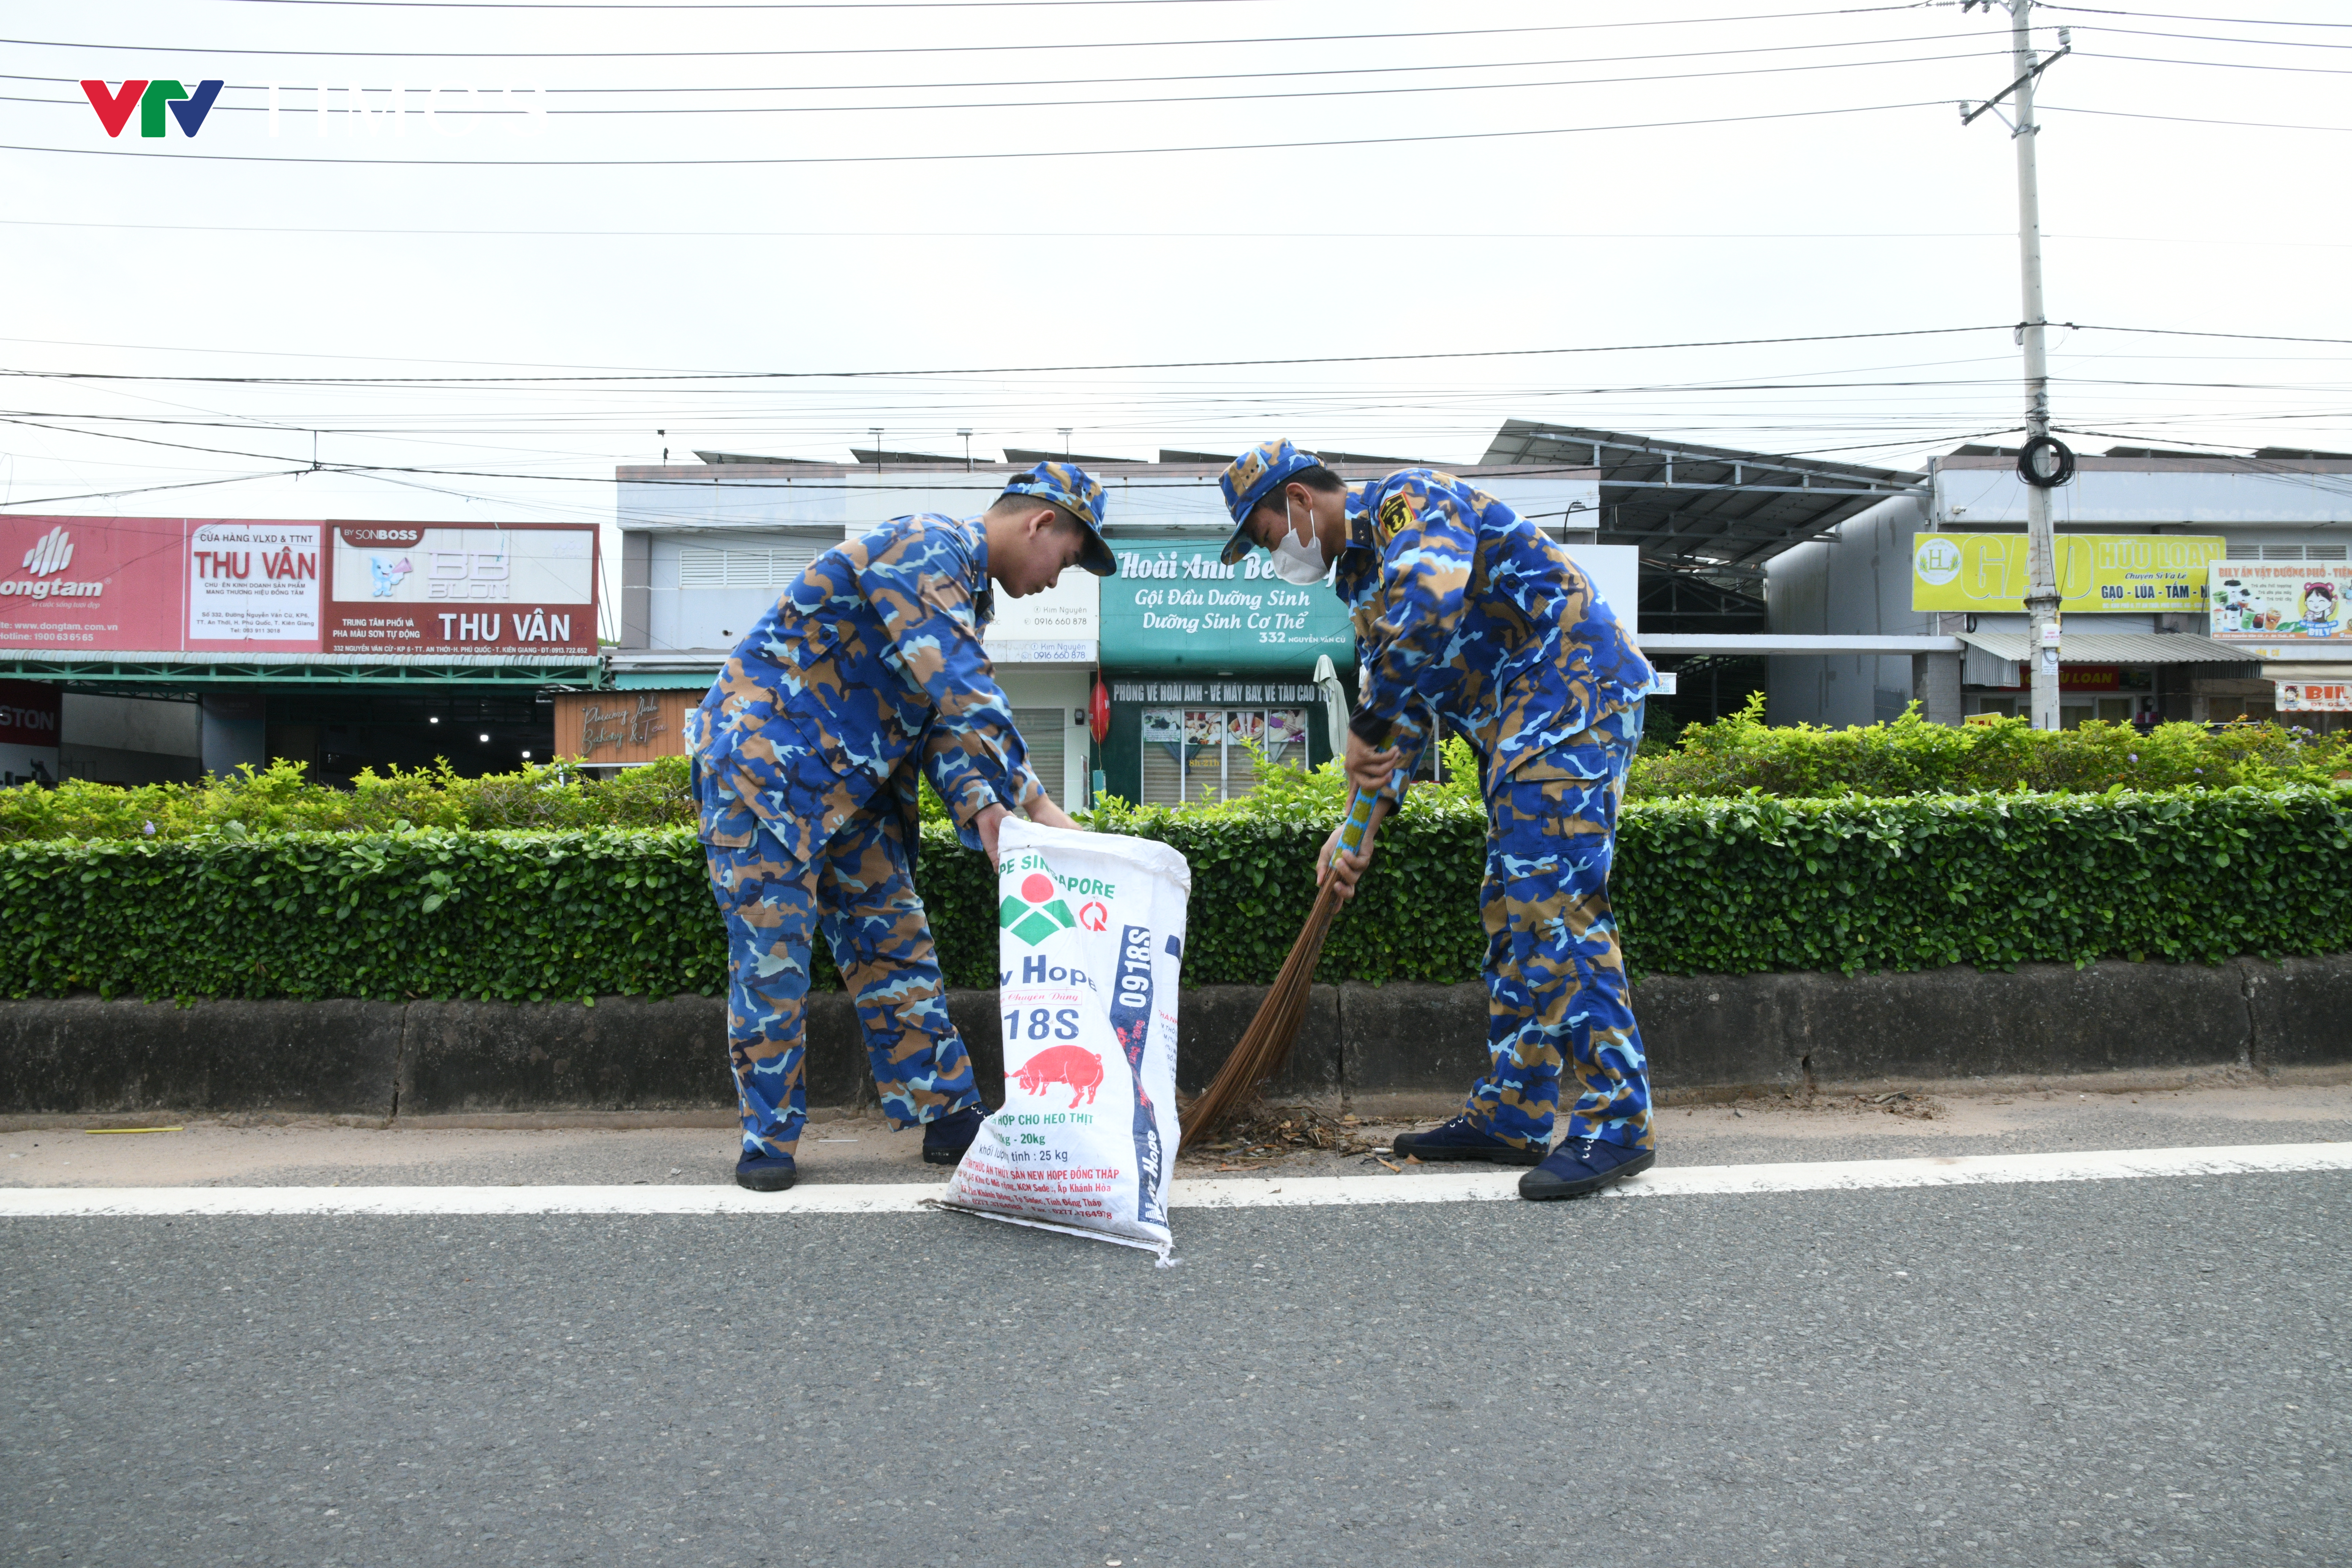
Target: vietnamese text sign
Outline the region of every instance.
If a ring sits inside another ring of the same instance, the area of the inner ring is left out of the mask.
[[[184,520],[27,516],[0,518],[0,647],[77,658],[97,649],[178,650],[184,641],[183,552],[188,531]]]
[[[42,516],[0,518],[0,647],[79,659],[110,653],[250,652],[283,659],[320,653],[593,657],[596,648],[596,530],[592,526],[547,524],[440,528],[418,525]]]
[[[331,600],[325,638],[326,652],[453,655],[593,654],[596,651],[595,529],[572,525],[518,524],[497,528],[370,524],[336,524]]]
[[[2352,683],[2335,681],[2281,680],[2274,683],[2276,695],[2276,710],[2282,713],[2320,711],[2352,711]]]
[[[2219,537],[2158,535],[2061,534],[2053,541],[2062,612],[2074,614],[2178,612],[2195,613],[2204,608],[2206,569],[2225,553],[2226,542]],[[2026,536],[2022,533],[1922,533],[1914,539],[1912,608],[1921,611],[2021,613],[2029,576]]]
[[[232,651],[257,644],[289,644],[314,650],[318,647],[320,620],[319,524],[208,521],[193,526],[185,556],[188,570],[186,648]]]
[[[1260,552],[1232,567],[1219,564],[1216,556],[1227,535],[1216,534],[1146,543],[1118,542],[1119,574],[1101,581],[1101,658],[1106,667],[1202,668],[1234,672],[1307,671],[1324,653],[1344,667],[1354,662],[1354,633],[1344,605],[1327,585],[1294,586],[1265,574],[1268,560]]]
[[[2210,635],[2220,640],[2304,643],[2340,637],[2346,623],[2345,598],[2352,590],[2352,563],[2311,562],[2285,563],[2218,562],[2210,567]]]
[[[1053,586],[1018,598],[1000,591],[994,596],[994,615],[983,632],[991,659],[1002,663],[1053,663],[1094,665],[1097,659],[1100,617],[1100,580],[1082,570],[1065,570]]]

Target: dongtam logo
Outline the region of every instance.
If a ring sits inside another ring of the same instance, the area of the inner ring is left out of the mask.
[[[74,551],[69,536],[62,526],[58,526],[37,541],[25,554],[22,563],[25,570],[36,576],[46,576],[63,570],[70,563]]]
[[[134,108],[140,111],[140,133],[143,138],[161,139],[167,135],[166,109],[185,137],[196,137],[226,84],[219,79],[200,81],[192,94],[178,79],[127,80],[113,89],[102,79],[83,79],[80,85],[110,138],[121,136]]]
[[[69,567],[76,551],[65,528],[60,524],[38,539],[22,556],[21,566],[29,574],[26,578],[0,580],[0,595],[40,601],[55,597],[101,596],[104,586],[104,579],[83,581],[58,579],[55,575]]]

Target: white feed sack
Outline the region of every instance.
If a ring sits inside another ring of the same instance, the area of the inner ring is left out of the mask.
[[[1007,1096],[1003,1110],[989,1117],[950,1182],[945,1204],[991,1216],[1169,1252],[1168,1194],[1180,1133],[1175,1095],[1179,982],[1190,884],[1189,866],[1181,853],[1163,844],[1125,837],[1055,829],[1007,819],[999,839],[1000,907],[999,1021],[1003,1030]]]

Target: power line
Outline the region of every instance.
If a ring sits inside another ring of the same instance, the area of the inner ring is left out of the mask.
[[[0,502],[0,507],[27,507],[55,504],[63,501],[118,498],[122,496],[210,486],[299,475],[310,471],[305,468],[229,477],[46,497]]]
[[[434,237],[835,239],[1013,238],[1106,240],[1379,239],[1392,237],[1393,231],[1218,230],[903,230],[502,229],[176,224],[0,217],[0,226],[151,232]],[[2013,231],[1485,231],[1485,237],[1496,240],[1877,240],[1902,241],[1962,238],[2015,240]],[[2044,239],[2103,243],[2262,247],[2267,248],[2352,248],[2352,242],[2291,241],[2264,237],[2126,236],[2045,232]],[[0,337],[0,342],[62,342],[67,341]],[[321,354],[309,357],[342,358],[353,356]]]
[[[1547,34],[1633,26],[1695,25],[1877,14],[1924,8],[1916,5],[1840,10],[1630,22],[1524,25],[1498,27],[1316,35],[889,46],[817,48],[735,48],[685,50],[525,51],[279,49],[219,46],[166,46],[0,37],[0,45],[97,51],[320,59],[622,59],[804,58],[932,54],[969,55],[1072,50],[1266,46],[1279,44],[1415,40]],[[2294,39],[2244,38],[2085,24],[2085,29],[2119,35],[2264,47],[2352,48],[2352,45]]]
[[[1948,106],[1948,99],[1820,110],[1604,125],[1265,142],[1134,147],[1092,147],[995,152],[858,154],[786,157],[659,159],[362,159],[174,152],[162,154],[112,147],[68,148],[0,143],[0,151],[105,157],[163,157],[177,160],[342,166],[404,166],[441,168],[568,168],[858,165],[908,163],[979,162],[1059,158],[1097,158],[1245,151],[1302,150],[1453,142],[1773,121]]]
[[[1520,25],[1512,26],[1326,35],[1297,35],[1211,38],[1029,42],[978,45],[945,45],[803,49],[757,49],[542,51],[320,50],[138,45],[0,37],[0,45],[155,54],[199,54],[305,58],[567,59],[721,58],[993,53],[1086,49],[1258,46],[1273,44],[1404,40],[1559,33],[1641,26],[1710,25],[1722,23],[1874,14],[1926,8],[1918,4],[1840,10],[1630,22]]]
[[[600,383],[846,380],[1198,369],[1229,369],[1340,363],[1404,363],[1549,356],[1553,355],[1876,340],[2009,330],[2007,324],[1638,344],[1237,360],[919,369],[890,371],[831,371],[688,372],[550,376],[313,377],[130,374],[126,373],[0,370],[0,375],[28,379],[286,385],[520,384]]]
[[[1710,71],[1525,81],[1436,83],[1237,93],[995,100],[947,103],[776,104],[551,109],[551,117],[577,117],[935,112],[947,110],[1141,106],[1204,103],[1235,103],[1413,94],[1482,92],[1587,86],[1632,85],[1904,65],[1980,58],[2005,51],[1983,49],[1961,53],[1889,59],[1821,62]],[[80,108],[84,100],[0,95],[1,100]],[[264,105],[223,105],[233,112],[268,113]],[[524,110],[447,111],[510,118]]]
[[[1144,75],[774,85],[694,84],[680,86],[562,87],[546,89],[549,97],[587,96],[951,90],[981,88],[1099,86],[1216,80],[1242,80],[1508,69],[1723,58],[1948,42],[1984,42],[1980,34],[1971,31],[1895,37],[1688,50],[1656,51],[1614,56],[1583,56],[1539,59],[1370,66],[1331,66],[1262,71],[1152,73]],[[0,80],[33,81],[62,86],[79,84],[81,78],[23,73],[0,73]],[[267,84],[229,84],[226,92],[266,92]],[[439,112],[495,114],[521,112],[518,110],[450,110]],[[223,104],[215,110],[250,111],[249,106]],[[79,105],[80,98],[58,100]]]
[[[2208,60],[2194,60],[2160,57],[2143,57],[2077,49],[2070,51],[2078,58],[2108,59],[2138,63],[2152,63],[2216,68],[2251,69],[2306,74],[2352,74],[2352,68],[2307,67],[2254,62]]]
[[[1266,0],[555,0],[546,5],[525,0],[215,0],[215,4],[297,5],[350,7],[558,12],[590,10],[646,11],[778,11],[919,9],[980,9],[1011,7],[1192,4],[1261,4]]]
[[[2318,132],[2352,132],[2352,126],[2330,126],[2263,122],[2078,108],[2042,104],[2036,108],[2051,111],[2166,122]]]
[[[2092,15],[2122,16],[2138,19],[2165,19],[2248,26],[2342,28],[2352,27],[2352,23],[2296,21],[2139,12],[2056,4],[2051,4],[2049,0],[2037,0],[2036,9]]]
[[[2124,36],[2157,37],[2189,41],[2219,42],[2253,47],[2309,47],[2333,49],[2352,48],[2352,43],[2334,43],[2308,40],[2269,38],[2243,38],[2222,36],[2189,35],[2154,30],[2114,27],[2104,24],[2085,24],[2083,30]]]
[[[1349,75],[1414,75],[1449,70],[1535,70],[1545,66],[1627,66],[1673,58],[1718,58],[1760,54],[1802,54],[1822,49],[1868,49],[1927,42],[1984,42],[1974,33],[1932,33],[1917,37],[1865,37],[1810,45],[1758,45],[1733,49],[1672,49],[1646,54],[1590,54],[1586,57],[1408,66],[1324,66],[1298,70],[1192,70],[1148,75],[1079,75],[1076,78],[1011,78],[949,82],[795,82],[772,88],[707,84],[680,87],[548,87],[547,97],[640,97],[644,94],[744,94],[748,91],[835,94],[844,91],[960,91],[985,87],[1127,87],[1173,82],[1252,82]],[[73,75],[33,75],[0,69],[4,82],[43,82],[58,87],[81,84]],[[443,108],[436,113],[488,118],[518,118],[520,108]],[[266,113],[266,103],[215,103],[214,113]],[[257,82],[238,82],[225,91],[269,91]],[[1964,54],[1934,54],[1918,58],[1976,58],[1985,48]],[[76,99],[20,99],[26,103],[83,103]],[[551,108],[548,114],[625,113],[618,110],[562,110]],[[1602,80],[1670,80],[1674,78],[1599,78]],[[1878,61],[1836,61],[1840,64],[1874,64]]]
[[[2278,342],[2326,344],[2352,344],[2352,339],[2326,337],[2208,331],[2176,329],[2160,329],[2066,323],[2073,330],[2107,331],[2145,335],[2185,336],[2221,340]]]

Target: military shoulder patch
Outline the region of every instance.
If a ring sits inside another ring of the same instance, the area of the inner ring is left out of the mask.
[[[1408,497],[1401,493],[1387,498],[1380,506],[1378,514],[1381,526],[1386,533],[1392,535],[1410,525],[1413,517],[1413,510]]]

